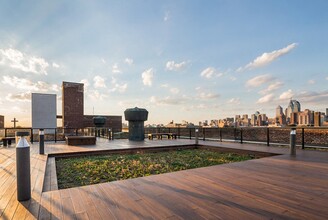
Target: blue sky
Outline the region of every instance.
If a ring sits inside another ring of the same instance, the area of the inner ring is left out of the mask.
[[[302,111],[306,108],[323,112],[328,106],[328,24],[328,1],[296,1],[289,0],[259,1],[255,0],[199,1],[194,0],[164,1],[12,1],[0,0],[0,114],[6,116],[6,126],[11,126],[10,120],[14,117],[18,118],[20,125],[30,126],[31,110],[30,93],[34,92],[58,94],[57,111],[61,115],[61,81],[85,82],[85,114],[123,115],[124,109],[136,106],[146,108],[149,112],[149,119],[147,123],[166,124],[172,120],[179,122],[183,120],[198,123],[198,121],[232,117],[236,114],[253,114],[256,110],[274,118],[276,105],[286,108],[290,98],[300,100]]]

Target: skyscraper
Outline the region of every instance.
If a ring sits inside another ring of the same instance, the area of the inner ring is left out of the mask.
[[[300,103],[296,100],[290,100],[289,104],[286,111],[286,116],[287,118],[291,118],[292,117],[291,115],[292,113],[296,113],[301,111],[301,107]]]
[[[283,109],[279,104],[276,108],[276,118],[277,118],[281,115],[283,114]]]

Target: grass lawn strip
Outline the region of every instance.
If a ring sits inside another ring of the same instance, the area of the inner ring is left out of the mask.
[[[241,155],[230,153],[223,153],[202,149],[191,149],[187,150],[181,150],[152,153],[132,154],[118,154],[98,156],[87,156],[76,158],[57,158],[56,161],[57,176],[59,189],[69,188],[74,187],[127,179],[140,177],[184,170],[215,165],[254,159],[255,156]]]

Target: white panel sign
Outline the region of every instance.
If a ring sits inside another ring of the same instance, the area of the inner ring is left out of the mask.
[[[35,129],[51,128],[55,128],[57,127],[56,110],[57,109],[56,104],[56,95],[54,94],[50,94],[32,93],[32,128]]]

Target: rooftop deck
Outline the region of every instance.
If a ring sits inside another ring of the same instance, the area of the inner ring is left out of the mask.
[[[47,155],[38,155],[38,143],[31,146],[31,176],[32,200],[24,202],[18,202],[16,198],[16,180],[15,147],[0,148],[0,219],[9,219],[264,219],[328,219],[328,152],[319,152],[303,150],[299,150],[296,157],[288,156],[288,149],[255,145],[231,143],[205,142],[200,141],[199,144],[239,149],[244,149],[282,154],[282,155],[235,163],[195,169],[128,180],[93,185],[68,189],[43,192],[43,185],[44,181],[48,182],[48,191],[55,188],[55,173],[45,174],[47,163]],[[119,140],[109,141],[101,138],[95,146],[68,146],[63,143],[46,143],[45,150],[47,154],[75,152],[162,146],[188,145],[195,142],[188,140],[156,140],[141,142],[133,142],[126,140]]]

